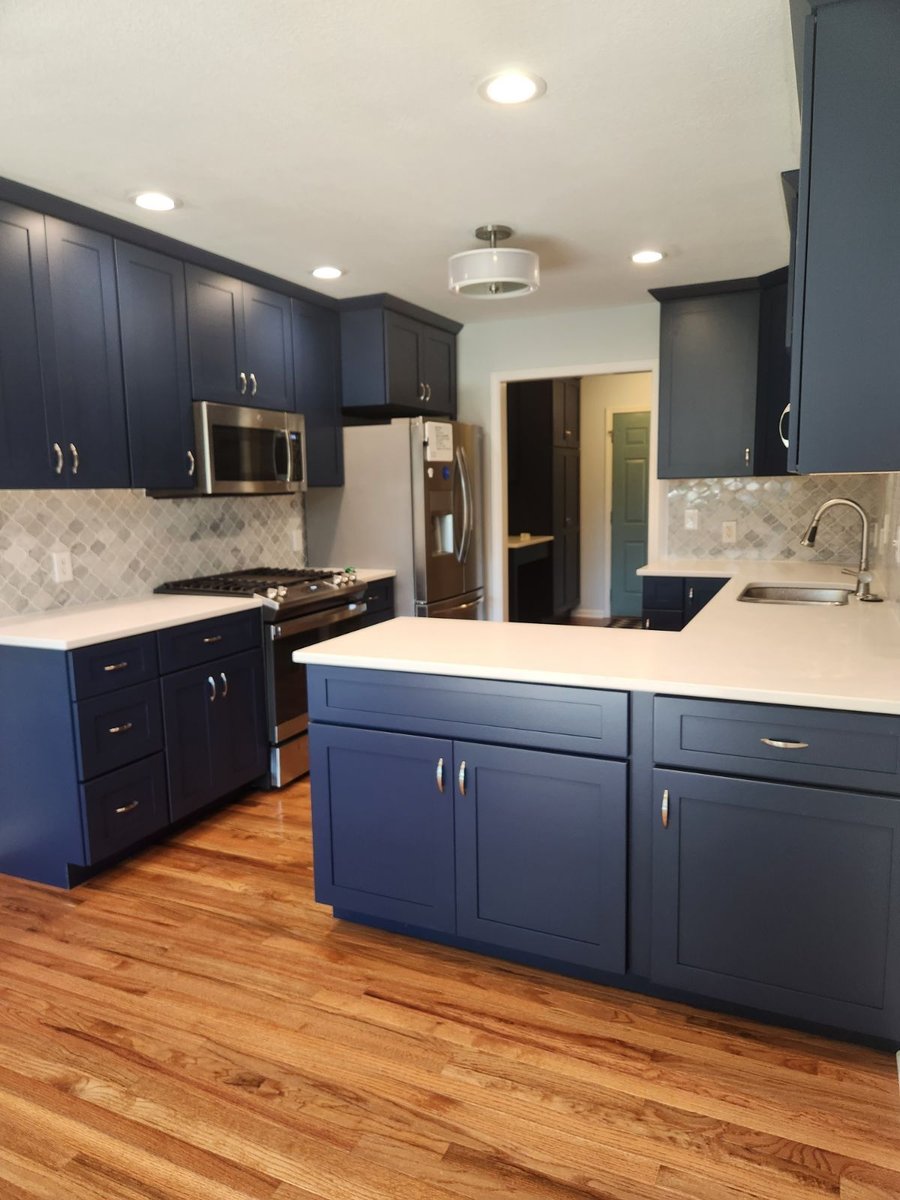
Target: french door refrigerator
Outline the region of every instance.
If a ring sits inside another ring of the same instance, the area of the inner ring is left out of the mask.
[[[311,489],[307,494],[308,561],[323,565],[396,568],[395,597],[397,614],[460,619],[484,619],[482,512],[482,431],[478,426],[419,418],[393,420],[390,424],[344,428],[345,486],[340,489]]]

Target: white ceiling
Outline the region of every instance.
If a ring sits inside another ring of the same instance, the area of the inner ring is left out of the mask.
[[[314,286],[340,297],[385,290],[466,322],[641,301],[648,287],[756,274],[786,262],[788,238],[778,172],[799,164],[799,127],[787,0],[77,0],[1,0],[0,19],[0,173],[308,285],[312,266],[334,262],[349,272],[337,284]],[[491,302],[453,297],[446,289],[446,256],[474,246],[473,229],[484,222],[506,222],[518,232],[512,242],[540,251],[542,287],[534,296]],[[525,65],[547,79],[547,95],[518,109],[497,108],[477,98],[476,86],[484,77],[509,64]],[[166,216],[141,213],[126,198],[140,188],[166,189],[183,199],[184,207]],[[637,269],[630,252],[648,245],[665,249],[668,258],[657,267]]]

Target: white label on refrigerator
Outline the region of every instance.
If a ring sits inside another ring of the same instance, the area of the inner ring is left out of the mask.
[[[451,462],[453,458],[453,427],[450,423],[425,421],[426,462]]]

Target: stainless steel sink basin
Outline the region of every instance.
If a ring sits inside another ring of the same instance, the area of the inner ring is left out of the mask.
[[[778,586],[771,585],[750,584],[738,596],[739,601],[750,603],[809,605],[846,605],[853,589],[841,587],[809,587],[782,585]]]

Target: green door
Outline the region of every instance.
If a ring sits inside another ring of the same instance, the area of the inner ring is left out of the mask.
[[[610,611],[612,616],[639,616],[641,612],[641,582],[635,571],[647,562],[648,483],[649,473],[649,412],[626,412],[613,414]]]

